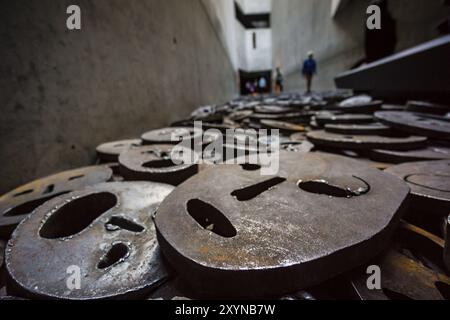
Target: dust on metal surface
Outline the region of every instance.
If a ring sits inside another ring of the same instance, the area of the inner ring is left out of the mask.
[[[166,196],[172,192],[173,187],[168,185],[148,182],[135,182],[131,183],[104,183],[56,198],[44,204],[25,220],[16,230],[8,243],[5,257],[8,276],[13,284],[10,289],[22,296],[78,300],[110,298],[114,297],[129,298],[139,296],[158,285],[167,278],[167,271],[162,263],[152,219],[152,215]],[[77,267],[81,275],[80,288],[72,290],[67,284],[68,269],[73,266]]]
[[[325,124],[325,131],[332,133],[344,134],[367,135],[387,135],[393,132],[388,126],[383,125],[379,123],[374,123],[372,124]]]
[[[405,183],[398,179],[356,161],[338,156],[309,153],[305,154],[280,152],[280,176],[266,177],[260,175],[257,166],[220,166],[202,172],[177,188],[162,204],[156,216],[157,231],[162,250],[175,269],[189,282],[200,290],[213,290],[233,296],[271,296],[296,290],[326,280],[367,260],[385,246],[402,210],[402,204],[409,190]]]

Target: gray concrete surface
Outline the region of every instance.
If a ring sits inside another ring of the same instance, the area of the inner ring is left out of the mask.
[[[273,41],[273,62],[274,66],[280,65],[286,77],[286,90],[291,90],[305,89],[304,81],[300,74],[300,66],[308,50],[314,50],[318,61],[319,73],[314,82],[314,90],[325,90],[334,88],[333,77],[348,69],[364,56],[364,31],[366,19],[366,10],[370,0],[359,0],[347,1],[335,17],[331,19],[331,0],[273,0],[272,17]],[[390,10],[397,23],[398,42],[396,51],[405,49],[435,38],[437,34],[435,27],[439,21],[450,14],[450,7],[443,7],[443,0],[391,0],[389,4]]]
[[[0,5],[0,105],[2,110],[0,120],[0,194],[33,179],[66,169],[92,164],[95,159],[95,147],[100,143],[111,140],[137,137],[146,130],[160,127],[187,115],[199,105],[224,102],[237,94],[234,70],[201,0],[155,0],[135,1],[113,0],[57,0],[1,0]],[[82,31],[70,31],[66,29],[66,9],[69,4],[79,4],[82,10]]]

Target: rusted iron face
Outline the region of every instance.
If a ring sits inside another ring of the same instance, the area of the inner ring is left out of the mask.
[[[290,113],[294,113],[298,111],[298,109],[285,106],[256,106],[254,109],[255,112],[261,114],[279,114]]]
[[[449,118],[424,114],[409,112],[376,112],[375,117],[381,122],[396,129],[412,133],[445,140],[450,140],[450,122]]]
[[[340,148],[360,150],[381,149],[404,150],[409,150],[422,147],[427,143],[427,138],[415,136],[405,137],[390,137],[366,135],[346,135],[327,132],[323,130],[319,130],[315,131],[312,131],[307,134],[308,139],[316,146],[320,146],[336,148]]]
[[[391,129],[388,127],[379,123],[374,123],[372,124],[362,124],[358,125],[352,124],[329,124],[325,125],[325,130],[328,132],[342,134],[370,135],[387,135],[391,133]]]
[[[83,188],[88,186],[112,180],[113,173],[112,169],[106,165],[81,168],[63,172],[44,178],[36,180],[32,182],[19,187],[0,197],[0,237],[7,239],[18,224],[35,209],[47,201],[57,196]]]
[[[134,139],[130,140],[124,140],[112,142],[105,143],[100,145],[96,148],[98,158],[104,162],[117,162],[120,154],[125,151],[141,145],[142,141],[139,139]]]
[[[413,162],[390,167],[386,171],[405,181],[411,187],[411,197],[412,205],[424,208],[432,209],[434,214],[447,216],[450,211],[450,160],[444,160],[440,161]]]
[[[410,190],[405,183],[396,178],[356,161],[338,156],[315,153],[297,153],[281,151],[279,176],[261,176],[257,166],[251,165],[224,165],[205,170],[178,187],[162,204],[156,216],[158,239],[164,254],[183,278],[202,292],[230,297],[275,297],[301,289],[328,279],[365,261],[385,246],[402,210],[402,204]]]
[[[370,155],[371,159],[378,161],[383,161],[397,164],[407,162],[429,161],[438,160],[450,159],[450,148],[443,146],[437,146],[429,146],[425,147],[425,148],[407,151],[381,150],[371,150]]]
[[[380,110],[382,106],[383,102],[381,101],[374,101],[370,96],[364,95],[356,96],[345,100],[336,105],[335,109],[346,112],[351,113],[372,113]]]
[[[406,108],[407,111],[415,112],[432,114],[441,115],[445,115],[450,112],[450,106],[434,104],[432,103],[421,101],[409,101]]]
[[[6,253],[6,265],[10,286],[12,293],[30,297],[83,300],[88,299],[121,298],[133,298],[146,294],[167,277],[167,273],[161,261],[152,216],[165,197],[174,189],[171,185],[143,182],[132,183],[104,183],[53,199],[39,208],[18,227],[8,243]],[[80,275],[79,290],[75,286],[77,280],[71,276]]]
[[[144,142],[144,144],[177,144],[184,140],[193,140],[197,139],[201,141],[203,133],[201,129],[193,127],[172,127],[156,130],[150,131],[142,135],[142,139]]]
[[[323,114],[315,116],[315,119],[318,125],[333,124],[357,124],[372,123],[374,120],[373,116],[369,115],[357,114],[345,114],[341,115],[331,114]]]
[[[198,166],[194,159],[186,164],[173,160],[175,146],[171,145],[153,145],[151,146],[144,146],[122,153],[119,158],[120,168],[121,175],[128,181],[150,181],[166,183],[177,185],[181,183],[198,172]],[[185,151],[194,154],[191,149]]]
[[[370,290],[367,286],[368,273],[366,273],[368,265],[351,273],[351,279],[354,286],[359,295],[362,300],[442,300],[450,298],[446,293],[444,288],[450,286],[450,279],[445,273],[442,262],[443,240],[415,226],[404,223],[402,223],[402,228],[399,228],[392,247],[380,257],[370,263],[380,267],[381,275],[381,289],[374,289]]]

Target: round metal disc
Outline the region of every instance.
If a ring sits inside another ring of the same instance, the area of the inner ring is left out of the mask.
[[[442,146],[430,146],[421,149],[406,151],[382,150],[371,150],[370,157],[374,160],[379,161],[383,161],[391,163],[417,162],[418,161],[428,161],[450,159],[450,148]]]
[[[353,114],[347,114],[343,115],[319,115],[315,117],[316,122],[320,125],[331,124],[354,124],[371,123],[374,121],[373,117],[369,115]]]
[[[383,125],[379,123],[375,123],[371,124],[326,124],[324,129],[328,132],[342,134],[370,135],[385,135],[391,133],[390,127]]]
[[[447,215],[450,210],[450,160],[443,160],[441,161],[436,161],[414,162],[393,166],[385,170],[389,173],[394,175],[408,183],[411,189],[411,193],[415,200],[424,200],[434,205],[430,211],[435,211],[437,214],[441,212]]]
[[[374,114],[378,120],[396,129],[404,131],[444,140],[450,140],[450,119],[441,117],[409,112],[378,112]]]
[[[297,111],[296,109],[287,107],[279,106],[256,106],[253,110],[257,113],[264,114],[277,114],[292,113]]]
[[[438,115],[445,115],[450,112],[450,106],[447,106],[435,104],[427,102],[419,101],[409,101],[406,110],[408,111],[422,113],[426,113]]]
[[[304,126],[292,123],[280,121],[266,120],[261,120],[261,125],[267,128],[277,129],[285,131],[296,132],[301,132],[305,131],[305,127]]]
[[[413,136],[404,138],[366,135],[346,135],[331,133],[321,130],[317,131],[312,131],[307,134],[308,139],[317,146],[320,146],[349,149],[374,149],[405,150],[409,150],[423,147],[427,140],[425,137],[421,137]]]
[[[245,119],[252,115],[253,111],[249,110],[244,110],[240,111],[237,111],[232,113],[226,117],[228,119],[234,122],[235,121],[240,121]]]
[[[181,276],[199,291],[231,297],[271,297],[295,291],[321,282],[358,265],[375,255],[386,245],[403,209],[402,205],[409,191],[405,183],[390,175],[351,159],[317,153],[280,152],[279,172],[278,176],[263,176],[256,166],[221,165],[202,172],[177,188],[162,204],[155,219],[160,246],[168,260]]]
[[[381,101],[374,101],[371,97],[362,95],[364,96],[359,96],[347,99],[343,101],[337,105],[336,109],[346,112],[353,113],[372,113],[380,110],[382,106],[383,102]]]
[[[15,227],[35,209],[47,201],[57,196],[83,188],[87,186],[109,181],[113,178],[113,170],[107,165],[101,165],[76,169],[59,173],[51,176],[39,179],[19,187],[0,197],[0,238],[8,239]]]
[[[119,156],[122,152],[132,148],[140,146],[143,142],[139,139],[134,139],[132,140],[124,140],[112,142],[105,143],[100,145],[96,148],[98,158],[104,162],[117,162]]]
[[[133,149],[123,153],[119,156],[120,170],[122,176],[129,181],[150,181],[166,183],[177,185],[181,183],[198,172],[198,167],[196,163],[182,164],[175,163],[172,158],[173,145],[152,145],[150,146],[145,146]]]
[[[6,266],[11,285],[11,292],[28,297],[67,299],[79,300],[113,298],[135,298],[146,293],[167,278],[167,271],[162,263],[156,238],[152,215],[166,196],[173,190],[172,186],[156,183],[136,182],[134,183],[104,183],[53,199],[39,208],[17,228],[7,245],[6,258]],[[76,288],[76,279],[79,275],[79,286]]]
[[[177,144],[186,139],[192,140],[197,139],[201,139],[203,133],[202,130],[192,127],[170,127],[157,130],[150,131],[143,134],[141,138],[145,144]]]

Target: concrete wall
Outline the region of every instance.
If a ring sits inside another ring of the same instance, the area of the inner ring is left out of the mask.
[[[223,102],[233,97],[237,92],[232,64],[201,0],[156,0],[134,1],[112,0],[16,0],[0,2],[0,106],[2,113],[0,120],[0,193],[38,177],[71,168],[91,164],[95,158],[95,146],[108,140],[137,137],[145,131],[163,126],[188,115],[197,105]],[[66,9],[69,4],[79,4],[82,10],[82,30],[70,32],[66,29]]]
[[[273,55],[274,66],[281,66],[286,78],[286,90],[304,90],[304,82],[300,75],[300,66],[308,50],[315,50],[319,73],[314,82],[314,90],[325,90],[334,88],[334,76],[349,68],[365,56],[363,47],[366,12],[369,1],[363,0],[341,1],[341,5],[333,20],[331,17],[333,0],[275,0],[272,5]],[[434,29],[439,20],[450,14],[450,7],[443,7],[443,0],[391,0],[389,4],[391,13],[397,21],[398,42],[397,51],[413,46],[431,39],[438,35]]]
[[[245,47],[247,58],[247,65],[245,71],[255,71],[272,70],[272,31],[268,27],[263,29],[249,29],[245,31]],[[253,47],[253,34],[255,34],[256,40],[256,48]]]

